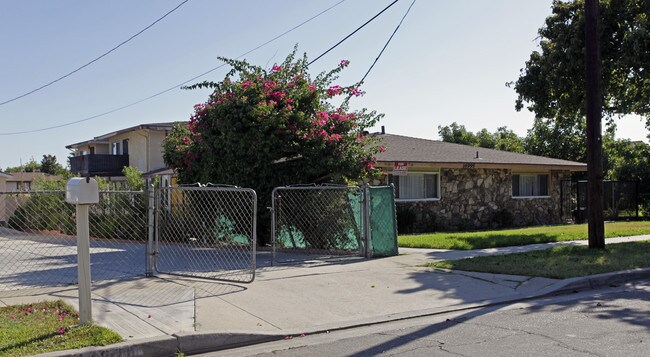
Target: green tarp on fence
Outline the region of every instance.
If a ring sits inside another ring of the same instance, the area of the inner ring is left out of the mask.
[[[381,187],[369,187],[370,199],[370,244],[373,257],[381,257],[394,256],[398,254],[397,237],[397,231],[394,196],[394,190],[392,186],[383,186]]]

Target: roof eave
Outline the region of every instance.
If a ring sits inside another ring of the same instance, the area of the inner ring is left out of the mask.
[[[466,166],[471,164],[473,168],[522,168],[522,167],[534,169],[557,170],[566,170],[576,172],[587,171],[587,165],[582,163],[570,164],[555,164],[551,163],[547,164],[533,163],[512,163],[490,162],[481,161],[471,162],[449,161],[435,161],[437,162],[427,161],[401,160],[378,160],[377,163],[382,166],[391,165],[395,162],[405,162],[419,164],[452,168],[471,168]]]

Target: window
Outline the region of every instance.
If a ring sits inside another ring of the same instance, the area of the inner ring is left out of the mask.
[[[118,142],[113,142],[112,145],[112,155],[120,155],[120,143]]]
[[[389,182],[394,184],[396,199],[409,199],[413,200],[424,199],[436,199],[440,198],[439,191],[439,173],[409,173],[405,176],[399,176],[389,175]]]
[[[512,174],[512,197],[541,197],[548,196],[548,190],[549,174]]]
[[[129,153],[129,148],[128,143],[129,145],[129,141],[128,139],[124,139],[123,141],[122,139],[122,154],[124,155],[128,155]]]

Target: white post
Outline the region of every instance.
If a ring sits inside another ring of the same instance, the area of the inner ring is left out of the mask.
[[[90,263],[89,240],[89,205],[85,204],[76,204],[77,247],[78,261],[78,286],[80,322],[85,325],[92,323],[91,290],[91,278]]]
[[[98,185],[95,179],[87,178],[81,178],[75,177],[68,181],[66,187],[66,203],[75,204],[76,208],[77,248],[79,311],[81,324],[92,324],[91,294],[91,280],[89,243],[89,205],[99,203],[99,196]]]

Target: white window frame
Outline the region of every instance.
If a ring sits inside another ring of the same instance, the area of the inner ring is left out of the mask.
[[[547,195],[529,196],[515,196],[513,190],[512,179],[511,182],[511,195],[512,199],[550,199],[551,183],[551,174],[548,172],[538,172],[534,173],[528,172],[513,172],[512,174],[513,178],[515,175],[522,176],[536,176],[543,175],[547,176]]]
[[[441,198],[441,178],[440,171],[433,171],[421,172],[409,172],[404,176],[396,176],[399,177],[404,177],[416,175],[437,175],[437,181],[436,179],[437,184],[436,191],[438,197],[430,198],[400,198],[396,197],[395,200],[397,202],[409,202],[432,201],[439,201]],[[394,177],[396,175],[389,174]]]

